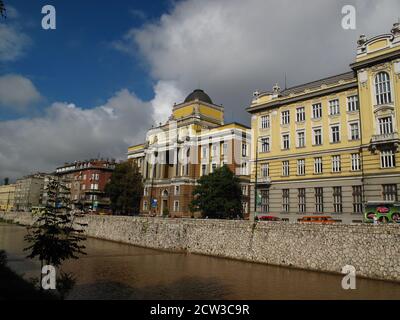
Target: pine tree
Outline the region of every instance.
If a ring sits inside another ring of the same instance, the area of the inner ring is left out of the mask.
[[[71,211],[70,191],[63,182],[56,178],[51,178],[45,190],[47,193],[47,203],[44,209],[38,213],[37,218],[33,226],[28,227],[28,233],[24,238],[30,245],[23,250],[31,252],[27,257],[31,259],[37,258],[41,261],[41,270],[44,265],[50,265],[56,268],[60,267],[65,260],[72,259],[78,259],[80,254],[85,254],[84,250],[85,246],[80,243],[87,238],[83,235],[86,224],[80,223],[75,220],[79,216]],[[71,287],[71,281],[72,277],[61,272],[56,273],[60,275],[59,282],[63,288],[63,278],[69,281],[68,287]],[[42,273],[40,273],[40,280],[42,280]]]

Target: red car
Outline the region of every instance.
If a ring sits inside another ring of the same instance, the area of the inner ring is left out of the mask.
[[[262,216],[258,216],[257,215],[256,220],[261,221],[281,221],[281,219],[277,217],[264,215],[260,215]]]

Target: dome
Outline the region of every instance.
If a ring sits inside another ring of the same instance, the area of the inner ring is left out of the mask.
[[[197,100],[201,101],[206,103],[213,104],[212,100],[211,99],[204,91],[200,89],[197,89],[188,95],[184,101],[184,103],[186,103]]]

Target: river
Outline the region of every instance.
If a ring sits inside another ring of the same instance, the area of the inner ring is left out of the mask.
[[[212,299],[400,299],[400,284],[395,283],[357,278],[357,290],[343,290],[341,286],[342,277],[338,275],[292,269],[191,254],[165,252],[102,240],[90,238],[85,242],[87,254],[79,259],[66,262],[62,270],[76,274],[77,282],[68,299]],[[6,250],[11,268],[28,279],[38,275],[40,268],[38,262],[26,259],[23,248],[27,246],[23,239],[27,229],[16,225],[0,224],[0,249]]]

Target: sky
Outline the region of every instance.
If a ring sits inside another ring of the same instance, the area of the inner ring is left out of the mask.
[[[288,87],[349,71],[349,64],[355,60],[356,42],[361,33],[369,37],[388,32],[400,16],[400,1],[396,0],[211,0],[149,1],[115,0],[111,2],[92,0],[71,1],[53,0],[4,0],[8,11],[8,19],[0,19],[0,182],[7,176],[13,180],[24,175],[39,171],[49,172],[66,162],[98,157],[125,159],[128,145],[144,142],[146,130],[154,124],[167,120],[173,104],[181,102],[190,92],[199,87],[205,90],[215,103],[224,105],[226,122],[235,121],[249,125],[250,115],[245,111],[255,90],[270,90],[276,82],[284,87],[285,73]],[[52,4],[56,10],[56,30],[44,30],[41,25],[43,5]],[[346,30],[342,28],[343,5],[353,5],[356,10],[356,30]]]

